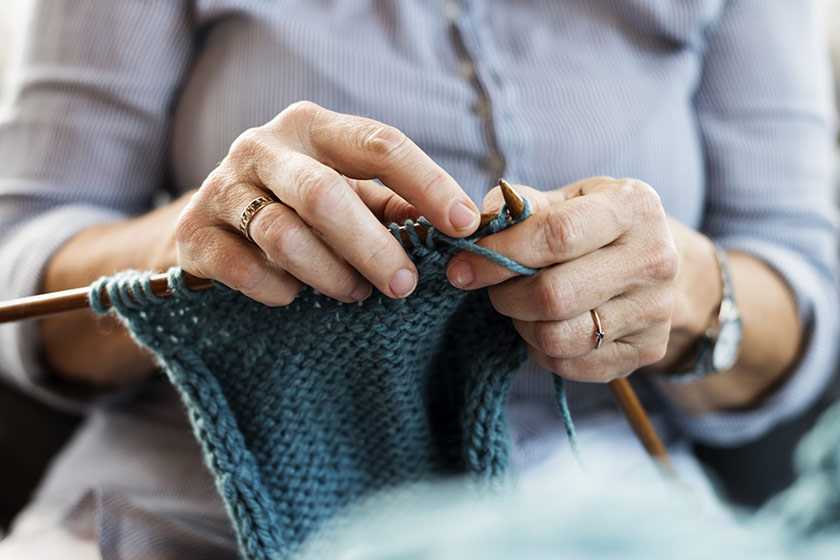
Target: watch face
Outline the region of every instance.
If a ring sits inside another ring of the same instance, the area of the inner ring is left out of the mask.
[[[732,368],[736,363],[738,356],[738,350],[742,334],[742,327],[740,319],[724,322],[719,331],[717,339],[714,346],[712,358],[712,364],[714,371],[723,371]]]

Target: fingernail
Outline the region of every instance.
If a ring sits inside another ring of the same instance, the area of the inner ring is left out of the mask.
[[[416,285],[416,276],[408,269],[401,269],[393,276],[389,284],[390,289],[395,296],[399,298],[403,298],[409,295],[414,289]]]
[[[372,292],[372,286],[369,282],[361,281],[356,287],[350,296],[353,301],[362,301],[368,298]]]
[[[468,286],[474,281],[474,273],[472,268],[467,262],[459,261],[453,264],[449,267],[448,274],[450,280],[455,287],[462,288]]]
[[[451,208],[449,214],[449,219],[452,226],[458,230],[468,230],[476,223],[479,218],[478,213],[462,202],[458,200]]]

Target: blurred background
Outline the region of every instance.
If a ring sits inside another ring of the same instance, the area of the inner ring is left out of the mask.
[[[78,423],[78,418],[48,409],[0,381],[0,537],[14,514],[24,503],[39,479],[50,458],[71,434]],[[789,457],[790,451],[821,410],[839,394],[836,386],[828,393],[820,404],[803,416],[779,428],[768,437],[742,448],[724,450],[698,447],[697,453],[721,479],[722,486],[731,501],[746,506],[757,506],[790,482],[793,473],[789,461],[779,457]],[[29,0],[0,0],[0,77],[8,70],[7,60],[16,46],[23,28]],[[835,67],[840,61],[840,0],[820,0],[829,43],[835,54]]]

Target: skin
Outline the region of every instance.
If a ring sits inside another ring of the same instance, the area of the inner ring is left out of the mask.
[[[305,284],[346,303],[367,298],[373,286],[391,298],[405,297],[415,289],[417,272],[410,259],[381,223],[424,214],[442,232],[459,237],[472,233],[478,225],[478,210],[454,180],[401,132],[376,121],[334,113],[307,102],[292,105],[266,125],[244,132],[200,188],[167,206],[133,220],[89,228],[70,240],[51,258],[44,280],[45,292],[85,285],[99,276],[127,268],[163,270],[176,263],[195,275],[214,278],[269,306],[289,304]],[[645,367],[648,371],[667,370],[688,354],[720,303],[720,280],[710,240],[666,216],[655,190],[640,181],[598,177],[548,192],[515,187],[532,201],[533,216],[517,226],[481,240],[481,244],[541,271],[532,277],[521,277],[469,252],[454,256],[446,271],[451,282],[462,289],[488,288],[495,309],[511,318],[537,362],[558,374],[577,381],[606,382]],[[685,409],[698,412],[748,407],[782,378],[795,361],[801,338],[794,301],[786,285],[770,268],[751,256],[732,254],[730,264],[744,324],[741,358],[733,369],[693,383],[674,385],[658,381],[663,394]],[[41,334],[45,357],[54,370],[65,377],[94,384],[117,385],[141,378],[154,369],[151,361],[120,326],[87,312],[41,321]],[[250,224],[254,245],[237,232],[240,212],[251,200],[268,192],[284,202],[261,208]],[[597,307],[607,336],[600,350],[594,350],[591,309]],[[484,200],[484,211],[496,210],[502,201],[496,188]]]

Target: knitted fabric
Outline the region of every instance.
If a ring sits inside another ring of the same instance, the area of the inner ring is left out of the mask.
[[[486,290],[467,292],[451,287],[444,274],[448,259],[462,248],[479,252],[523,274],[535,271],[474,245],[475,238],[511,226],[503,208],[498,218],[469,240],[452,239],[430,228],[425,246],[420,244],[412,221],[405,224],[413,246],[408,252],[418,268],[419,282],[415,292],[405,300],[392,300],[376,292],[364,302],[347,305],[305,288],[291,305],[272,309],[224,287],[198,292],[188,290],[178,269],[169,271],[171,298],[154,297],[149,286],[150,274],[131,271],[97,281],[91,288],[91,307],[104,313],[99,299],[104,289],[137,340],[155,352],[185,402],[196,434],[235,527],[243,554],[250,559],[286,557],[326,520],[361,497],[384,488],[456,474],[468,474],[481,484],[498,484],[507,469],[509,448],[505,414],[509,390],[516,371],[526,358],[525,346],[508,320],[493,311]],[[566,400],[560,399],[568,423]]]

